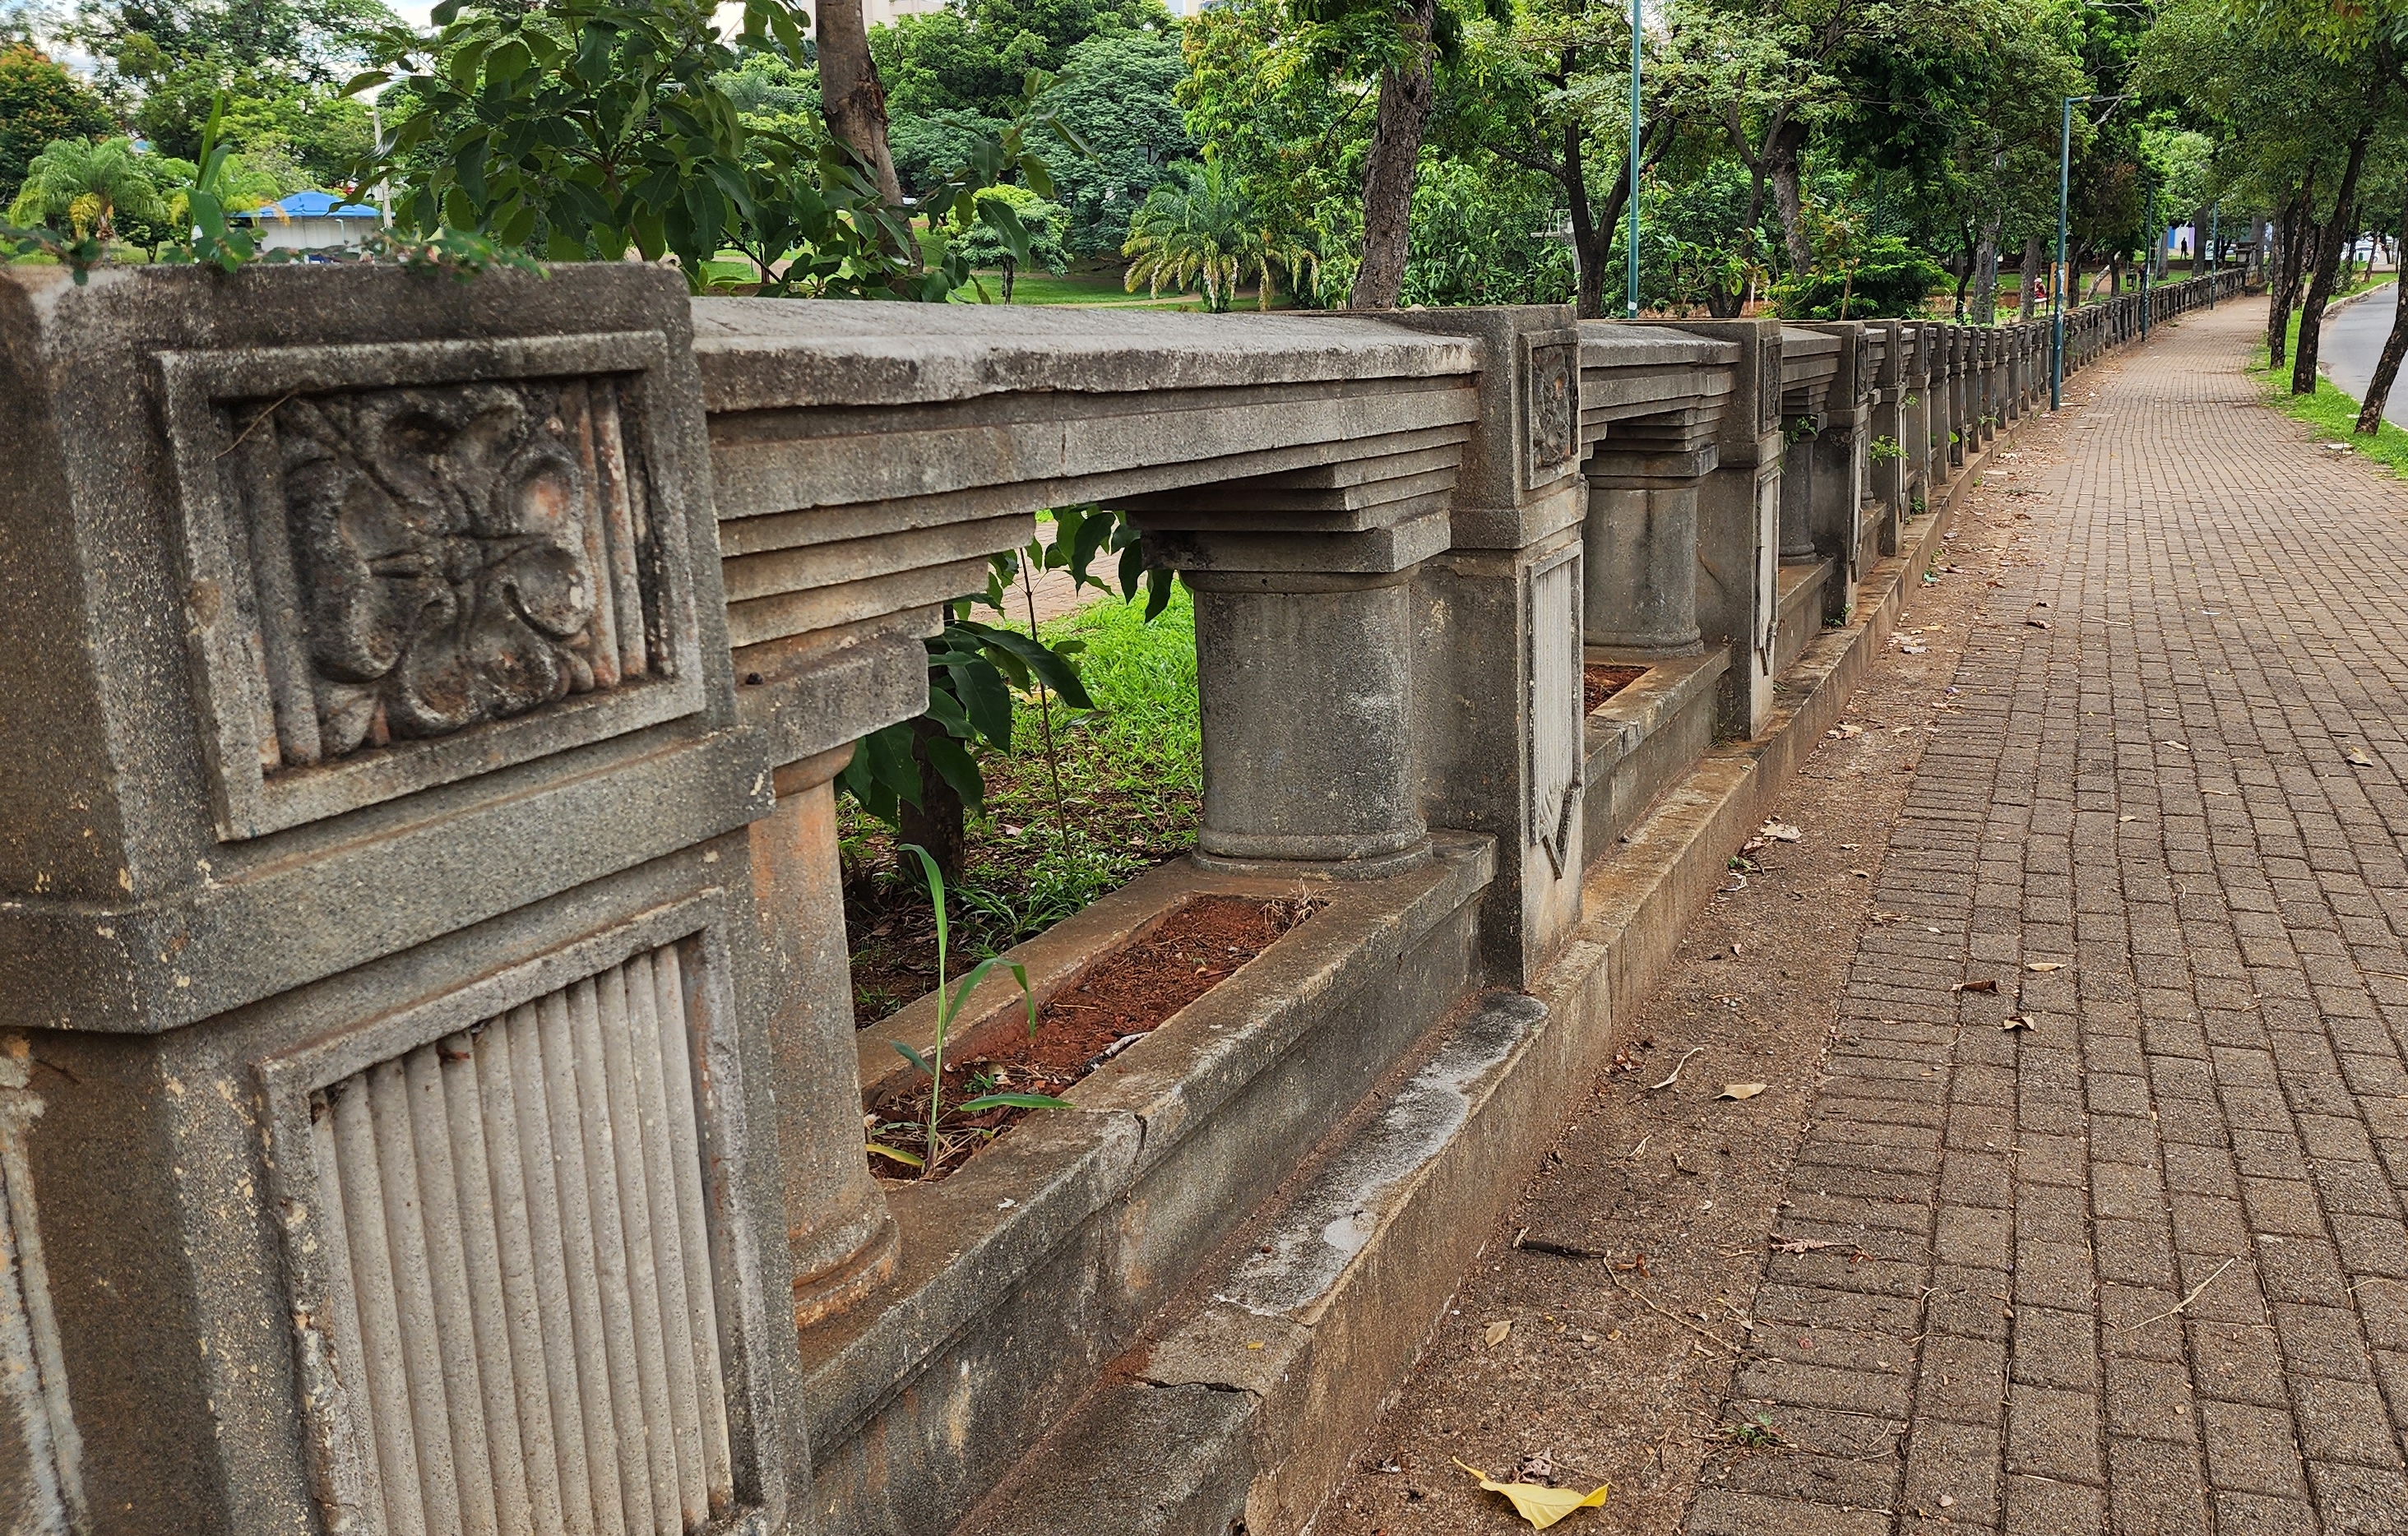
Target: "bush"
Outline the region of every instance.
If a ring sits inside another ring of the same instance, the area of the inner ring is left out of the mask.
[[[1925,299],[1949,281],[1946,272],[1929,258],[1895,236],[1878,236],[1866,242],[1851,272],[1845,265],[1828,267],[1776,284],[1771,294],[1782,315],[1787,318],[1823,320],[1913,317],[1921,313]]]

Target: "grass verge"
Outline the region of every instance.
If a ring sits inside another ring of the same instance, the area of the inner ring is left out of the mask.
[[[2290,394],[2290,357],[2295,357],[2300,317],[2295,313],[2288,322],[2286,362],[2278,366],[2271,364],[2269,351],[2262,340],[2255,347],[2247,371],[2265,392],[2266,403],[2282,413],[2314,426],[2329,446],[2338,444],[2386,467],[2396,477],[2408,478],[2408,432],[2385,419],[2372,436],[2361,436],[2354,430],[2361,402],[2337,388],[2329,378],[2319,376],[2312,396]],[[2360,284],[2355,292],[2372,284]]]
[[[1151,625],[1142,621],[1142,606],[1107,597],[1039,627],[1047,640],[1083,639],[1080,675],[1098,709],[1074,714],[1053,703],[1051,720],[1062,795],[1058,807],[1045,747],[1045,716],[1033,696],[1016,702],[1010,750],[981,754],[989,793],[985,814],[971,819],[965,875],[950,892],[955,956],[964,967],[1034,936],[1152,866],[1184,854],[1194,843],[1201,808],[1201,754],[1192,600],[1177,586],[1170,606]],[[893,832],[844,800],[838,815],[856,1022],[867,1026],[936,984],[933,913],[922,890],[897,877]]]

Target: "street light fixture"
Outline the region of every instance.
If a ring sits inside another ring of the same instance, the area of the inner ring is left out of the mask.
[[[2116,102],[2125,99],[2121,94],[2095,94],[2067,95],[2063,100],[2060,165],[2060,206],[2057,225],[2056,264],[2052,282],[2051,411],[2060,409],[2064,337],[2064,290],[2066,282],[2071,108],[2076,102]]]
[[[1640,183],[1641,146],[1641,0],[1632,0],[1630,20],[1631,33],[1629,144],[1627,166],[1627,319],[1636,321],[1640,314]]]

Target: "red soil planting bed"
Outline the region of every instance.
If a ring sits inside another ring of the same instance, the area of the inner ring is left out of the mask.
[[[1007,1106],[963,1116],[950,1105],[996,1092],[1058,1095],[1225,981],[1326,903],[1323,898],[1207,896],[1186,902],[1133,942],[1095,959],[1082,974],[1039,1006],[1034,1035],[1016,1026],[1025,1012],[1012,1012],[982,1049],[966,1049],[944,1063],[946,1110],[939,1125],[944,1151],[930,1177],[950,1173],[1021,1116],[1034,1112]],[[872,1110],[884,1143],[924,1157],[927,1085],[924,1078],[910,1087],[882,1095]],[[871,1167],[882,1177],[903,1173],[904,1165],[872,1153]]]
[[[1614,695],[1644,676],[1649,669],[1645,667],[1589,663],[1584,667],[1584,712],[1593,711]]]

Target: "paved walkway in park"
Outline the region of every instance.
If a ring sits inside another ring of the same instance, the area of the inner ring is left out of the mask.
[[[1917,1532],[2408,1532],[2401,1431],[2408,1427],[2408,490],[2259,406],[2239,368],[2263,316],[2251,302],[2197,316],[2112,366],[2032,496],[2025,558],[2008,562],[1956,677],[1962,707],[1919,762],[1872,897],[1893,919],[1865,931],[1841,998],[1839,1029],[1776,1219],[1789,1248],[1770,1255],[1726,1414],[1772,1425],[1772,1448],[1726,1442],[1707,1457],[1686,1527],[1696,1536]]]

